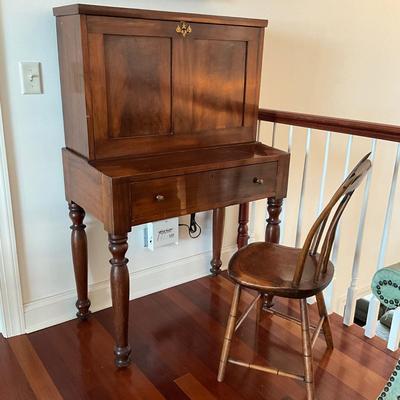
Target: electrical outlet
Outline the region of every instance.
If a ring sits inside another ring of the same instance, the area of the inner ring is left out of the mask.
[[[178,225],[179,219],[177,218],[165,219],[167,220],[157,221],[152,223],[148,223],[144,232],[145,238],[144,242],[146,247],[147,247],[151,250],[154,250],[160,247],[178,243],[178,239],[179,235]]]
[[[20,73],[21,87],[22,94],[42,94],[42,87],[40,66],[40,62],[19,62]]]

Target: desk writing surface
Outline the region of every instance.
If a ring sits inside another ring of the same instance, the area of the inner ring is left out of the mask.
[[[174,175],[206,171],[268,162],[277,162],[281,157],[286,157],[287,153],[260,143],[250,143],[231,146],[223,146],[211,148],[201,148],[193,150],[161,154],[149,157],[121,158],[109,160],[103,160],[91,162],[91,164],[103,174],[112,178],[126,178],[130,180],[139,180]]]

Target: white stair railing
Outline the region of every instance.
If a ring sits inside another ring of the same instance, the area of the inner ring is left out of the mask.
[[[372,246],[380,245],[375,254],[379,252],[377,263],[377,269],[384,267],[388,244],[388,236],[391,231],[394,204],[400,164],[400,127],[334,118],[272,110],[260,110],[260,119],[269,125],[272,140],[267,143],[292,153],[288,199],[284,202],[281,218],[281,241],[287,245],[300,247],[308,226],[314,219],[314,212],[310,213],[309,204],[316,204],[315,215],[319,214],[341,179],[346,177],[353,165],[361,156],[358,144],[363,147],[370,146],[372,163],[380,161],[380,172],[384,167],[387,179],[380,180],[379,185],[374,186],[375,179],[373,173],[369,174],[363,187],[353,203],[357,206],[350,207],[346,214],[346,219],[352,223],[339,225],[332,250],[331,259],[341,277],[332,282],[325,292],[327,307],[330,312],[344,313],[343,322],[347,325],[353,325],[357,300],[370,293],[370,283],[372,279],[372,270],[365,264],[368,259],[362,252],[373,255]],[[377,218],[377,208],[369,207],[369,200],[382,196],[379,192],[383,187],[389,191],[387,202],[383,196],[386,209],[379,208],[380,212],[385,215],[382,236],[380,237],[375,224],[367,222]],[[379,310],[379,301],[372,295],[364,334],[370,337],[375,336]],[[396,310],[393,317],[392,327],[388,341],[388,348],[396,350],[400,341],[400,311]],[[386,158],[380,153],[376,156],[377,151],[391,151],[387,145],[379,142],[390,139],[397,148],[396,159],[393,167],[391,156]],[[351,271],[351,280],[345,285],[343,277],[347,275],[345,268],[350,265]],[[353,138],[361,135],[367,139],[355,143]],[[394,236],[390,242],[396,248],[400,247]]]
[[[400,142],[397,146],[397,152],[392,177],[389,196],[387,203],[385,219],[383,231],[381,239],[379,254],[377,264],[377,270],[385,266],[385,258],[388,245],[389,231],[393,215],[394,202],[398,177],[400,161]],[[377,327],[377,323],[380,305],[380,301],[373,296],[369,304],[367,320],[365,328],[365,336],[372,338],[376,335]],[[395,313],[396,319],[393,318],[388,346],[393,351],[397,350],[399,343],[400,328],[399,313],[397,309]]]
[[[372,174],[369,173],[366,180],[364,191],[359,223],[357,239],[353,263],[351,283],[348,289],[346,302],[344,312],[343,321],[345,325],[349,326],[353,324],[354,320],[356,305],[358,298],[358,291],[357,293],[360,268],[360,258],[364,235],[364,231],[368,205],[371,183]],[[372,142],[371,154],[370,158],[372,162],[374,161],[376,149],[376,142],[375,138]]]

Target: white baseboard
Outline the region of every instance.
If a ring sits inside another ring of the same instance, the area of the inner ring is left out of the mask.
[[[211,252],[206,252],[197,255],[177,260],[173,262],[154,266],[141,271],[130,273],[130,298],[134,299],[208,275],[210,266]],[[26,332],[29,333],[55,325],[75,318],[76,308],[75,310],[76,293],[75,288],[71,290],[31,302],[24,305],[25,323]],[[91,301],[91,311],[95,312],[111,306],[111,299],[109,281],[103,281],[89,286],[89,297]],[[236,245],[230,245],[222,249],[222,255],[223,269],[226,267],[228,260],[236,249]]]

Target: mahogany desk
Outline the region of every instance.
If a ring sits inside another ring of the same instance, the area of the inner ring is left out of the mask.
[[[222,266],[220,260],[225,210],[226,205],[240,204],[238,239],[239,248],[247,243],[248,202],[267,197],[269,215],[265,240],[279,241],[279,215],[287,187],[289,154],[258,143],[256,133],[264,29],[268,23],[263,20],[183,14],[86,5],[73,5],[55,8],[59,55],[66,147],[63,151],[65,187],[72,223],[71,245],[78,296],[77,315],[80,319],[88,318],[90,305],[87,283],[87,244],[84,221],[85,210],[101,221],[109,235],[109,248],[112,255],[110,280],[114,313],[116,366],[121,367],[129,365],[131,349],[128,340],[129,276],[125,255],[128,248],[127,235],[133,226],[157,220],[213,209],[213,255],[210,272],[217,274]]]

